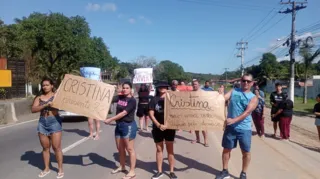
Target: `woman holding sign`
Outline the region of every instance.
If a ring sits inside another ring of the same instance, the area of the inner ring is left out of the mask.
[[[34,113],[40,112],[40,117],[37,129],[40,141],[43,151],[42,151],[45,168],[39,175],[40,178],[44,177],[50,173],[49,162],[50,164],[50,149],[52,145],[56,158],[58,165],[58,173],[57,178],[64,178],[63,168],[62,170],[63,156],[61,147],[62,125],[62,121],[58,113],[58,109],[53,108],[51,107],[53,99],[54,99],[53,82],[50,78],[44,78],[41,83],[42,88],[41,91],[42,94],[40,96],[36,97],[33,103],[31,111]]]
[[[112,121],[116,121],[116,125],[115,134],[116,142],[119,153],[120,159],[120,167],[112,171],[113,174],[121,172],[125,172],[125,166],[126,150],[129,154],[130,158],[130,164],[131,164],[129,173],[122,179],[131,179],[135,178],[135,174],[136,156],[134,148],[134,140],[136,137],[137,125],[134,119],[135,118],[136,102],[135,98],[133,97],[131,92],[132,88],[132,84],[129,82],[125,82],[122,86],[122,95],[118,96],[116,100],[117,104],[116,112],[116,116],[110,118],[103,121],[107,124],[111,123]]]
[[[157,86],[158,93],[157,94],[151,101],[149,105],[149,113],[150,117],[153,122],[153,128],[152,133],[154,141],[156,145],[156,159],[157,163],[158,171],[152,178],[153,179],[157,179],[163,176],[162,167],[163,160],[163,156],[164,140],[165,140],[167,152],[168,152],[168,157],[170,169],[170,174],[169,174],[171,179],[177,179],[177,177],[174,172],[174,161],[175,163],[174,155],[174,151],[173,147],[176,131],[167,129],[167,128],[164,124],[164,109],[165,105],[164,102],[165,96],[169,86],[167,83],[159,83]]]

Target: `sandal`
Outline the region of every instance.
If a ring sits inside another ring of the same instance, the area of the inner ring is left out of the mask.
[[[38,177],[42,178],[49,174],[50,172],[50,170],[46,171],[42,171],[38,176]]]
[[[200,143],[200,141],[196,140],[194,140],[190,142],[193,144],[198,143]]]
[[[122,167],[118,167],[118,168],[112,171],[111,173],[114,174],[122,172],[124,173],[128,170],[124,169],[120,168]]]
[[[59,179],[64,177],[64,173],[58,173],[57,178]]]
[[[99,136],[96,136],[92,139],[95,140],[99,140]]]
[[[209,147],[209,144],[204,144],[205,147]]]
[[[122,179],[133,179],[137,176],[136,175],[130,176],[125,175],[127,176],[122,177]]]

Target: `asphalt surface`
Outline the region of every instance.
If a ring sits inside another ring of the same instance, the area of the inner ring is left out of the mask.
[[[87,121],[65,121],[63,123],[64,132],[63,133],[62,147],[64,150],[64,166],[65,178],[72,179],[85,179],[90,178],[99,179],[112,178],[117,179],[125,175],[121,173],[113,175],[110,173],[118,164],[118,157],[114,139],[114,125],[106,125],[101,122],[101,129],[100,140],[96,141],[86,138],[88,135]],[[273,139],[268,136],[263,140],[254,135],[252,142],[252,161],[249,168],[248,174],[248,178],[260,179],[278,179],[282,178],[299,179],[303,178],[310,179],[320,178],[320,153],[308,150],[296,144],[285,141],[281,141]],[[18,179],[23,178],[32,179],[37,178],[43,167],[41,148],[36,131],[37,120],[18,125],[12,126],[6,128],[0,127],[0,179]],[[187,132],[181,132],[177,133],[175,148],[176,167],[175,168],[177,176],[183,179],[192,179],[196,178],[207,179],[215,178],[221,169],[221,155],[222,149],[221,145],[222,131],[211,132],[209,136],[209,147],[205,147],[201,144],[191,144],[190,141],[194,139],[194,135]],[[137,156],[136,178],[143,179],[150,179],[156,171],[155,154],[155,146],[150,132],[138,133],[135,143],[135,147]],[[232,151],[232,157],[229,166],[230,172],[236,179],[241,171],[241,153],[239,149]],[[51,173],[44,178],[48,179],[52,179],[56,178],[57,170],[57,164],[53,154],[51,155]],[[169,168],[167,158],[163,167],[167,174]],[[268,134],[273,131],[267,129]],[[167,175],[162,178],[169,178]],[[165,159],[168,155],[164,154]]]

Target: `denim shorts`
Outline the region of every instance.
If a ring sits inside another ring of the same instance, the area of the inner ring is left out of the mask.
[[[117,122],[115,130],[115,136],[116,138],[120,138],[124,139],[129,138],[131,140],[136,138],[136,134],[138,129],[137,125],[135,121],[130,122],[126,122],[120,121],[122,122]]]
[[[62,120],[60,116],[47,116],[49,117],[40,116],[40,118],[38,124],[37,131],[42,134],[48,136],[54,133],[62,131]]]
[[[228,149],[232,149],[237,147],[237,142],[239,141],[240,148],[244,151],[246,152],[250,152],[251,147],[251,143],[252,131],[250,130],[246,130],[236,129],[232,127],[227,127],[224,133],[222,141],[222,147]]]
[[[320,126],[320,118],[316,118],[315,120],[315,124],[316,126]]]

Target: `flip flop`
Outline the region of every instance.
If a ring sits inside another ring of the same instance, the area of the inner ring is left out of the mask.
[[[49,171],[43,171],[37,176],[41,178],[42,178],[49,174],[50,173],[50,169]]]
[[[209,144],[204,144],[205,147],[209,147]]]
[[[198,143],[200,143],[200,141],[194,140],[190,142],[193,144]]]
[[[116,169],[111,172],[113,174],[119,173],[122,172],[124,173],[128,170],[124,169],[121,169],[121,167],[120,167]]]
[[[135,175],[131,176],[125,176],[121,178],[123,179],[133,179],[137,176]]]
[[[100,137],[98,136],[96,136],[92,139],[95,140],[99,140]]]
[[[64,173],[58,173],[57,178],[59,179],[64,177]]]

